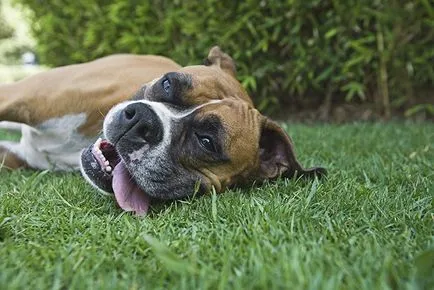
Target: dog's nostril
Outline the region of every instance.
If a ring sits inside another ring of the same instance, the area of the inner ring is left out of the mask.
[[[136,109],[132,106],[129,106],[125,108],[124,113],[126,119],[128,120],[132,120],[134,117],[136,113]]]
[[[143,137],[145,137],[143,138],[148,141],[153,137],[153,133],[152,135],[151,130],[150,132],[149,130],[145,132]]]
[[[159,135],[156,129],[154,128],[152,128],[152,124],[143,124],[137,129],[138,131],[137,132],[140,137],[147,142],[152,143],[158,142],[159,136]]]
[[[147,126],[142,126],[140,130],[140,133],[139,133],[145,140],[149,140],[152,136],[152,134],[151,129]]]

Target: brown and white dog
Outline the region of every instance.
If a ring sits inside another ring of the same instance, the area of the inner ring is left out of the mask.
[[[249,184],[279,177],[308,176],[320,176],[326,174],[323,168],[304,169],[296,158],[291,140],[277,124],[261,114],[255,109],[251,100],[236,78],[233,60],[215,46],[210,52],[204,65],[181,67],[170,59],[158,56],[114,55],[87,63],[56,68],[14,83],[0,86],[0,128],[20,131],[22,135],[20,142],[0,141],[0,161],[8,168],[28,167],[36,169],[67,170],[80,170],[87,181],[101,191],[114,194],[119,205],[126,211],[133,211],[140,215],[146,213],[151,199],[176,199],[208,191],[213,186],[218,193],[229,187]]]

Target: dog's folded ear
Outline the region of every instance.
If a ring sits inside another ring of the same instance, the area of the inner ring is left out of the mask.
[[[234,77],[236,76],[236,67],[234,62],[232,58],[227,54],[222,51],[219,46],[214,46],[210,51],[207,58],[204,61],[204,65],[209,66],[215,65],[220,67],[221,69]]]
[[[293,144],[290,138],[279,125],[267,118],[264,119],[259,147],[259,159],[260,164],[258,173],[261,180],[274,179],[280,177],[285,177],[289,178],[301,176],[311,178],[316,176],[319,178],[326,175],[326,169],[321,167],[303,168],[296,158]]]

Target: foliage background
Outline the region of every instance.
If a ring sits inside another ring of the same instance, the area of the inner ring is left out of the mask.
[[[0,65],[18,65],[21,61],[21,55],[25,52],[34,50],[35,40],[29,35],[28,26],[25,20],[28,11],[22,7],[19,10],[12,6],[11,0],[0,0]]]
[[[297,0],[280,1],[248,0],[244,1],[212,0],[197,1],[163,0],[136,1],[132,0],[78,0],[74,1],[56,0],[15,0],[32,10],[33,32],[38,42],[37,51],[42,63],[54,66],[86,61],[117,52],[161,54],[171,57],[183,65],[201,62],[211,46],[218,44],[233,56],[238,66],[239,78],[250,93],[261,110],[271,112],[280,107],[304,108],[321,104],[327,110],[336,102],[348,101],[357,104],[364,102],[372,104],[388,118],[392,109],[411,106],[413,111],[424,110],[433,111],[431,100],[434,80],[434,4],[429,0],[349,0],[345,1]]]

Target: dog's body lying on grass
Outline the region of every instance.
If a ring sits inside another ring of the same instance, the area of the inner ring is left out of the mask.
[[[167,58],[154,56],[119,55],[107,57],[88,63],[57,68],[31,77],[13,84],[0,86],[0,128],[20,131],[22,135],[20,143],[0,141],[0,161],[8,168],[28,167],[38,169],[65,170],[81,170],[85,178],[98,189],[105,192],[114,192],[119,205],[125,210],[143,214],[148,210],[149,198],[173,199],[207,191],[213,186],[218,193],[229,187],[263,181],[281,176],[290,177],[297,175],[313,176],[325,174],[324,168],[304,169],[296,159],[291,140],[277,124],[260,114],[254,107],[252,101],[235,77],[235,67],[231,58],[215,46],[210,52],[205,65],[182,67]],[[103,139],[98,138],[103,128]]]

